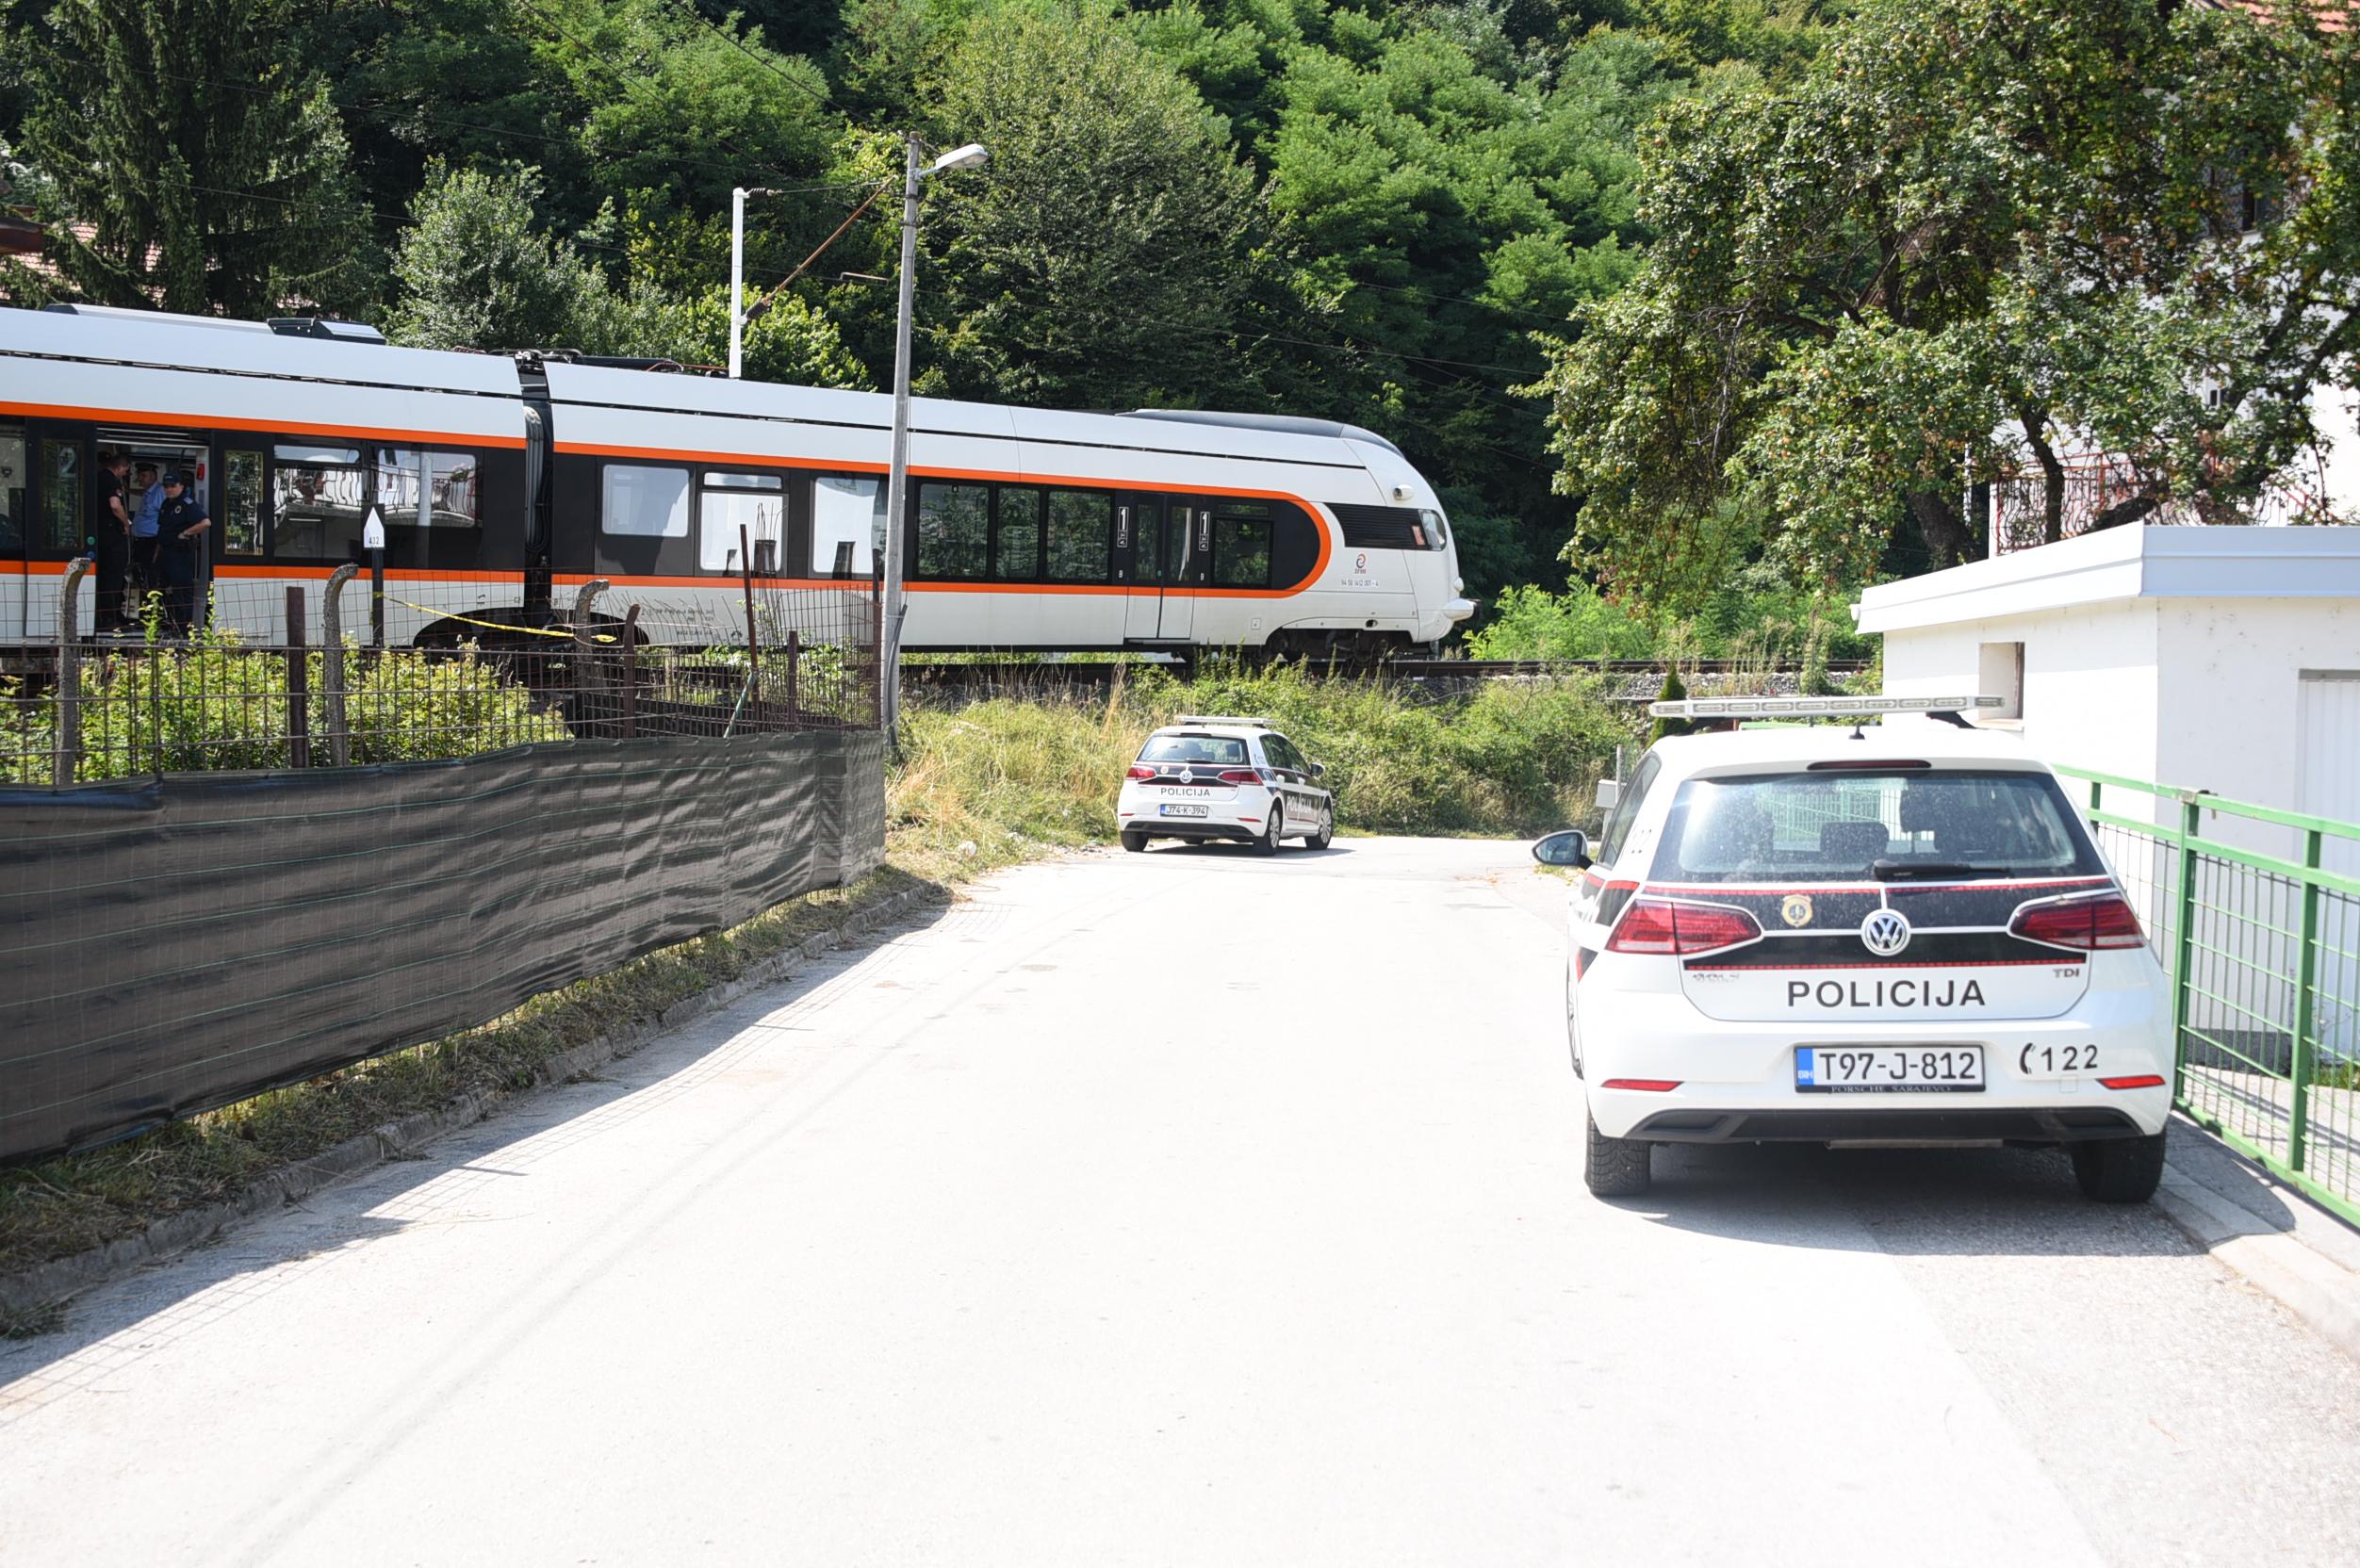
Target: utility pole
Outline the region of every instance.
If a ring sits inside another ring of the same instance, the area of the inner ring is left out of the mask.
[[[899,699],[898,653],[902,617],[910,404],[910,385],[914,301],[914,273],[919,206],[921,141],[914,132],[907,135],[893,392],[893,401],[887,490],[884,549],[880,721],[889,742],[897,745]]]
[[[883,577],[880,719],[890,742],[897,733],[899,700],[898,656],[904,604],[905,533],[910,435],[910,370],[919,196],[922,179],[950,171],[979,166],[989,160],[985,148],[972,143],[944,154],[921,171],[922,143],[914,132],[907,137],[893,381],[893,408],[886,502]]]
[[[729,314],[729,378],[739,379],[742,373],[742,349],[745,319],[743,303],[744,283],[744,235],[746,204],[748,199],[777,195],[778,191],[766,188],[734,188],[732,191],[731,249]]]

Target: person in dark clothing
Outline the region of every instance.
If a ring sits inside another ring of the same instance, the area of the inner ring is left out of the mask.
[[[163,481],[165,498],[158,514],[158,566],[164,588],[164,622],[172,632],[185,635],[195,621],[195,598],[202,537],[212,525],[199,502],[188,492],[182,474],[168,471]]]
[[[93,634],[104,635],[118,632],[130,624],[124,613],[124,596],[131,552],[131,517],[123,496],[123,477],[129,466],[128,455],[117,450],[105,455],[93,489],[92,511],[85,542],[95,562],[96,597]]]

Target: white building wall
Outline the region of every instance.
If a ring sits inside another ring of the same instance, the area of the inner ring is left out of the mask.
[[[2024,651],[2021,719],[1994,721],[1993,727],[2020,728],[2029,751],[2047,760],[2143,778],[2156,777],[2160,704],[2155,603],[2150,599],[2126,600],[1892,630],[1884,638],[1885,691],[1895,696],[1932,696],[1975,690],[1981,683],[1986,645],[2022,644]]]

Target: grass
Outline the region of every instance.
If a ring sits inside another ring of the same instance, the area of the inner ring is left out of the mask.
[[[550,1057],[664,1009],[900,890],[944,888],[1018,860],[1115,837],[1114,802],[1123,772],[1153,727],[1188,710],[1269,715],[1328,768],[1347,828],[1401,832],[1532,833],[1584,818],[1591,783],[1634,732],[1629,713],[1579,682],[1494,684],[1471,698],[1429,706],[1377,681],[1310,681],[1290,671],[1212,670],[1187,683],[1151,668],[1090,700],[1001,700],[908,714],[905,757],[889,774],[887,865],[853,888],[805,894],[728,932],[678,945],[535,1000],[487,1025],[340,1070],[82,1154],[0,1170],[0,1276],[130,1235],[162,1217],[226,1200],[259,1178],[390,1121],[478,1093],[525,1089]],[[56,1321],[0,1322],[0,1332],[35,1332]]]

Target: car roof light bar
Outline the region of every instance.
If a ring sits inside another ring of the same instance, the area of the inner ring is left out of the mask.
[[[1755,718],[1816,716],[1832,717],[1861,717],[1895,713],[1935,713],[2002,707],[2003,699],[1995,694],[1928,697],[1751,697],[1698,698],[1650,703],[1649,711],[1653,716],[1676,718]]]
[[[1254,716],[1210,715],[1180,715],[1174,722],[1179,725],[1223,725],[1265,728],[1272,727],[1271,721],[1268,717]]]

